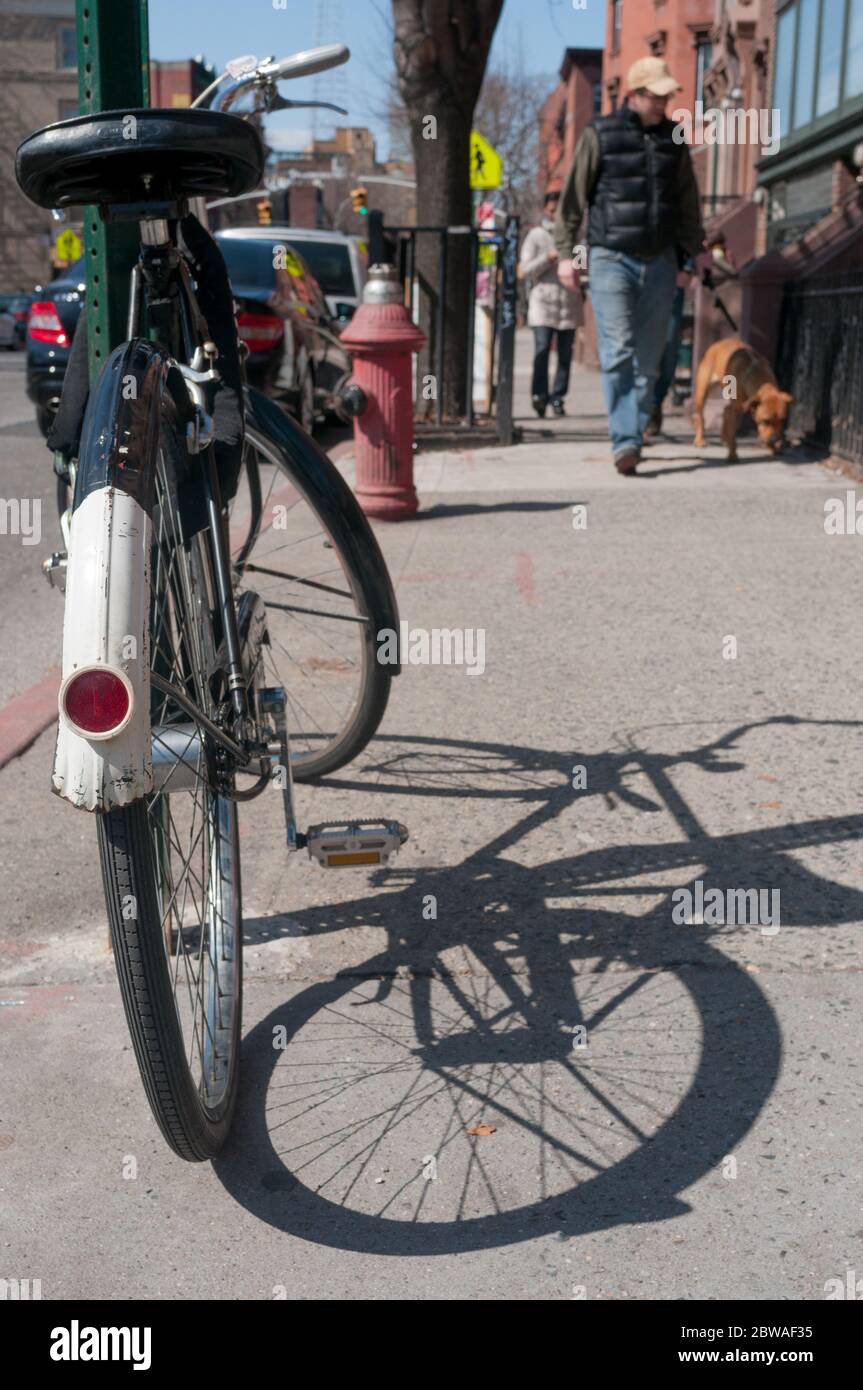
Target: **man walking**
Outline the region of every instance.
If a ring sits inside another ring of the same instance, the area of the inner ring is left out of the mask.
[[[653,389],[666,340],[679,269],[689,257],[700,266],[703,241],[698,190],[687,145],[673,140],[674,124],[664,115],[669,95],[681,89],[662,60],[650,57],[636,61],[627,74],[627,101],[618,112],[595,118],[582,132],[562,194],[554,227],[559,279],[567,288],[576,289],[579,276],[572,256],[583,214],[589,210],[589,286],[597,328],[599,353],[615,467],[623,474],[633,474],[639,464],[644,433],[653,409]]]
[[[558,252],[553,241],[554,218],[560,195],[559,190],[550,190],[545,195],[542,222],[528,232],[522,247],[519,269],[522,278],[531,280],[527,321],[534,334],[534,356],[532,386],[532,404],[538,416],[544,417],[549,400],[556,416],[565,415],[564,401],[568,387],[574,332],[583,319],[580,293],[562,284],[557,275]],[[557,365],[552,390],[549,397],[549,358],[552,338],[556,338]]]

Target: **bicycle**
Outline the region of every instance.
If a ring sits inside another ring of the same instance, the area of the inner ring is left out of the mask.
[[[254,91],[254,111],[288,106],[275,83],[344,62],[349,50],[335,45],[284,59],[234,63],[206,92],[218,108],[96,113],[51,125],[22,143],[15,164],[20,187],[40,207],[99,206],[102,218],[139,222],[140,253],[129,283],[128,340],[112,350],[91,390],[81,386],[87,343],[76,334],[79,370],[69,369],[58,421],[62,479],[73,500],[62,524],[68,551],[48,562],[50,575],[65,580],[66,600],[54,790],[77,807],[96,813],[102,876],[118,976],[139,1070],[154,1117],[172,1150],[187,1161],[213,1158],[227,1138],[237,1098],[242,989],[239,806],[275,784],[282,790],[288,851],[304,848],[325,867],[385,863],[408,837],[403,825],[379,819],[296,828],[292,783],[322,776],[353,758],[378,728],[396,669],[375,661],[375,632],[397,624],[397,608],[383,558],[350,489],[315,442],[270,402],[243,386],[230,286],[216,243],[189,210],[192,199],[243,195],[260,185],[265,153],[256,127],[226,110],[243,91]],[[290,548],[289,570],[272,558]]]

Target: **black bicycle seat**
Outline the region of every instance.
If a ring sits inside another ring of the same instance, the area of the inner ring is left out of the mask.
[[[24,141],[16,152],[16,176],[22,191],[36,204],[50,209],[85,204],[110,205],[124,203],[157,202],[197,196],[235,197],[254,190],[260,184],[264,167],[264,149],[257,127],[236,116],[205,110],[145,109],[107,111],[73,118],[47,126]]]

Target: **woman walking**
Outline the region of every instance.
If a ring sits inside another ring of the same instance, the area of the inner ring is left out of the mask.
[[[558,253],[552,235],[559,194],[559,190],[550,190],[545,195],[542,222],[528,232],[522,247],[520,262],[521,276],[531,282],[528,303],[528,325],[532,328],[535,341],[532,386],[532,404],[538,416],[544,417],[549,401],[556,416],[565,415],[564,400],[568,388],[574,331],[583,321],[581,294],[562,285],[557,276]],[[549,358],[553,338],[556,338],[557,364],[552,388],[549,394]]]

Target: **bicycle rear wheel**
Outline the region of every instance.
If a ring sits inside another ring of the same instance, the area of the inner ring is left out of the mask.
[[[151,1109],[167,1142],[181,1158],[201,1161],[215,1156],[227,1136],[237,1095],[242,990],[240,864],[236,802],[232,801],[233,779],[207,729],[154,686],[150,703],[155,771],[160,749],[172,749],[182,760],[168,763],[153,792],[142,800],[99,816],[100,857],[116,965],[135,1053]],[[178,513],[177,478],[184,466],[184,439],[167,406],[163,415],[156,473],[151,576],[150,667],[184,692],[208,718],[217,722],[225,684],[219,665],[206,532],[185,540]]]

